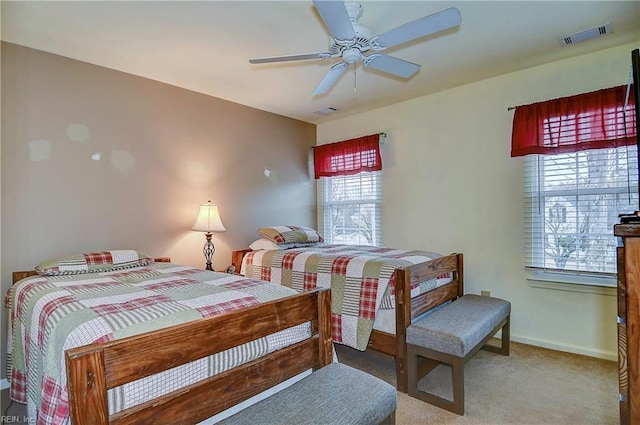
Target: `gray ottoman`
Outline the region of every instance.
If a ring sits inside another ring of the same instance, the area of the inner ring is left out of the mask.
[[[480,348],[505,355],[510,354],[510,318],[511,306],[510,302],[497,298],[467,294],[411,325],[407,329],[408,377],[408,394],[431,404],[461,415],[464,415],[464,365]],[[427,358],[433,363],[446,363],[452,367],[453,390],[453,400],[448,400],[439,396],[419,390],[416,383],[429,373],[418,377],[418,363]],[[501,347],[485,345],[502,327]]]
[[[296,383],[221,421],[219,425],[277,425],[281,424],[310,425],[391,425],[395,424],[395,411],[397,407],[397,393],[394,387],[374,376],[340,363],[332,363],[315,371]]]

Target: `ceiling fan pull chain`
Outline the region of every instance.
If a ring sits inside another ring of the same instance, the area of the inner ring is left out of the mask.
[[[356,68],[356,63],[353,63],[353,67],[354,81],[354,93],[356,92],[357,88]]]

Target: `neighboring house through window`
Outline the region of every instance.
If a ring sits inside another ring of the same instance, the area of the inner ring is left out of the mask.
[[[594,276],[614,276],[616,272],[616,239],[613,234],[613,225],[619,221],[618,214],[638,211],[638,163],[635,127],[634,98],[628,99],[626,85],[516,108],[514,119],[512,156],[526,155],[524,178],[525,216],[525,266],[537,272],[568,273],[581,276],[585,281]]]
[[[318,228],[327,243],[380,246],[382,242],[382,168],[378,134],[326,145],[322,145],[314,148],[314,160],[315,174],[318,181]]]

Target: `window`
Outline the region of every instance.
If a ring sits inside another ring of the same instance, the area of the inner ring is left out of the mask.
[[[353,175],[329,177],[323,177],[318,182],[318,216],[319,230],[327,243],[381,246],[382,242],[382,170],[373,172],[362,172]]]
[[[314,175],[318,182],[318,228],[327,243],[380,246],[382,242],[382,163],[380,151],[380,137],[385,135],[381,133],[314,147]]]
[[[574,153],[551,155],[528,155],[525,160],[525,222],[526,266],[536,268],[583,273],[616,273],[616,239],[613,234],[613,225],[619,222],[618,214],[634,212],[638,207],[637,147],[633,145],[610,149],[587,150]]]
[[[526,156],[524,178],[525,212],[525,266],[535,269],[535,274],[545,271],[570,273],[574,275],[598,277],[614,276],[616,272],[616,239],[613,233],[613,225],[619,222],[619,213],[629,214],[638,209],[638,156],[636,140],[634,99],[625,85],[515,108],[512,142],[512,156]]]

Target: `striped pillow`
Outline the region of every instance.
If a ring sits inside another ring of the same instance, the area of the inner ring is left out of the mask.
[[[258,234],[264,238],[272,241],[277,244],[295,244],[293,243],[311,244],[325,241],[322,236],[322,235],[312,228],[296,226],[272,226],[258,229]]]
[[[81,274],[101,272],[128,268],[140,266],[145,266],[153,262],[153,258],[141,251],[129,250],[114,250],[79,254],[66,257],[48,260],[39,264],[34,268],[39,275],[49,276]]]

